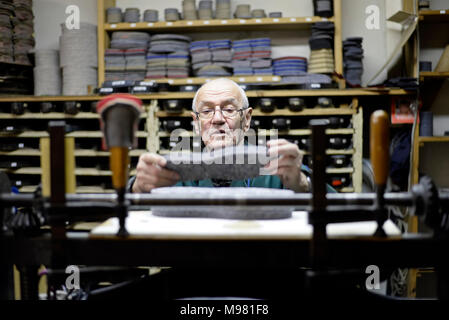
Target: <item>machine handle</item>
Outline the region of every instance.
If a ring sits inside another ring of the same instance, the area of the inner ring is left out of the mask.
[[[373,170],[375,183],[379,186],[385,186],[389,175],[389,118],[387,113],[382,110],[378,110],[373,112],[370,119],[370,157]]]

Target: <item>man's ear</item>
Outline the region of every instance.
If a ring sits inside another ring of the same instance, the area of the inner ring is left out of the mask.
[[[193,129],[195,134],[198,136],[200,135],[199,124],[199,120],[197,116],[194,112],[191,112],[191,113],[193,120],[193,124],[194,128]]]
[[[253,110],[250,106],[247,110],[246,108],[245,116],[245,120],[244,118],[245,123],[244,130],[246,133],[249,130],[251,123],[252,112]]]

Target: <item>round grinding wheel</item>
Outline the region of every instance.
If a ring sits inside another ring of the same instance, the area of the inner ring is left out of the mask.
[[[172,217],[190,217],[213,218],[230,219],[251,220],[274,219],[283,219],[292,217],[293,207],[267,206],[245,206],[186,206],[182,207],[178,206],[152,206],[152,213],[157,216]],[[256,198],[278,197],[287,198],[293,195],[294,191],[268,188],[215,188],[193,187],[168,187],[164,188],[157,188],[152,190],[152,194],[168,197],[172,196],[199,199],[208,198],[212,199],[232,197],[240,199],[245,196]]]

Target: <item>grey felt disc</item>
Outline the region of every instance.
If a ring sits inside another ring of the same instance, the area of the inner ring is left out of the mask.
[[[293,208],[282,206],[251,206],[243,205],[241,206],[152,206],[152,213],[157,216],[172,217],[191,217],[214,218],[230,219],[251,220],[283,219],[292,217]],[[243,199],[247,197],[256,198],[265,198],[269,197],[288,198],[295,193],[291,190],[284,190],[268,188],[215,188],[193,187],[168,187],[153,189],[151,193],[168,197],[174,197],[178,198],[183,197],[190,199],[196,199],[211,198],[216,199],[233,197],[237,199]]]

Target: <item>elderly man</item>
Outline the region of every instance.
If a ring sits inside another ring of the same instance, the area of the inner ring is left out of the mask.
[[[296,145],[284,139],[267,141],[269,155],[279,155],[275,159],[269,162],[265,168],[268,175],[259,176],[248,181],[212,180],[190,181],[181,181],[177,173],[164,168],[166,161],[164,157],[151,153],[146,153],[140,156],[137,168],[137,174],[129,181],[128,190],[136,193],[141,192],[149,192],[154,188],[172,186],[188,186],[211,187],[216,186],[286,188],[298,192],[308,192],[310,188],[310,181],[306,175],[308,169],[302,165],[303,154]],[[224,78],[219,78],[205,84],[197,91],[192,104],[192,113],[195,133],[200,136],[207,149],[212,150],[234,145],[240,145],[244,143],[244,134],[250,127],[252,109],[249,105],[248,99],[243,89],[234,81]]]

